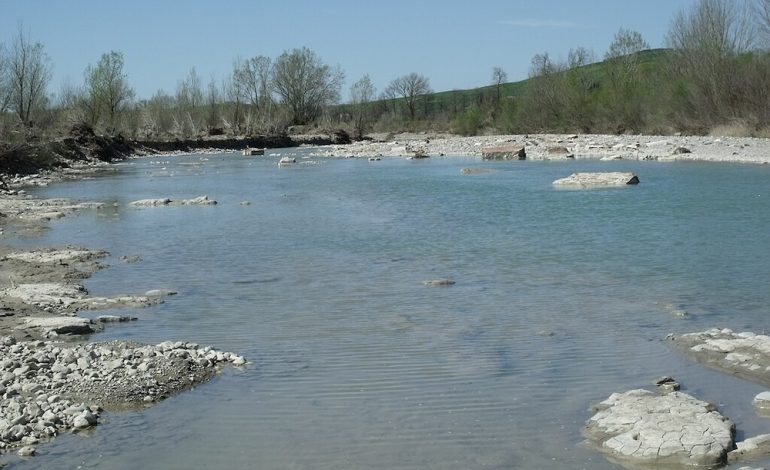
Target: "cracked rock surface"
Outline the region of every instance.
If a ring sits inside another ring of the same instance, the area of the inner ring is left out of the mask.
[[[594,188],[601,187],[624,186],[638,184],[639,180],[637,176],[629,172],[576,172],[567,177],[556,180],[552,184],[558,187],[577,188]]]
[[[770,385],[770,336],[751,332],[743,332],[737,333],[729,329],[714,328],[706,331],[679,335],[669,335],[668,338],[684,351],[687,356],[718,369],[769,385]]]
[[[729,451],[734,448],[734,425],[730,420],[719,413],[713,405],[681,392],[674,392],[663,395],[640,389],[614,394],[594,407],[597,413],[587,421],[584,433],[589,443],[619,461],[641,464],[696,466],[712,466],[724,464]]]

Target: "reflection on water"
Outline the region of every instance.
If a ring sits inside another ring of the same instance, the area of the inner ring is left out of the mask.
[[[253,362],[246,370],[227,370],[222,377],[142,412],[110,414],[91,437],[69,436],[42,447],[34,461],[13,463],[12,468],[254,468],[315,469],[616,468],[581,445],[580,431],[590,406],[615,391],[648,386],[654,377],[673,374],[689,392],[718,404],[746,433],[769,432],[770,424],[754,416],[750,400],[762,388],[683,361],[663,340],[666,334],[721,326],[757,330],[768,329],[770,254],[769,170],[764,167],[637,162],[489,163],[496,173],[460,175],[473,159],[445,158],[426,162],[335,160],[280,169],[275,158],[211,155],[130,161],[115,175],[47,188],[43,194],[116,202],[117,206],[61,221],[41,239],[17,242],[43,245],[73,243],[109,250],[111,268],[97,273],[86,285],[96,295],[170,288],[180,292],[161,306],[129,312],[140,321],[112,327],[93,339],[125,338],[142,341],[189,340],[240,353]],[[554,191],[550,182],[578,170],[635,171],[642,181],[637,187],[588,191]],[[189,198],[205,194],[219,201],[215,207],[131,208],[128,201],[153,197]],[[425,287],[423,280],[447,278],[457,281],[450,287]],[[143,260],[127,265],[118,258],[136,255]]]

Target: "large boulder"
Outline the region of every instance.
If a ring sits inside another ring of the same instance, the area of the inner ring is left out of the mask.
[[[581,188],[586,188],[607,187],[633,185],[639,183],[639,179],[635,174],[628,172],[580,172],[571,174],[569,177],[559,179],[554,181],[553,185],[560,187]]]
[[[674,392],[663,395],[640,389],[613,394],[595,407],[596,414],[587,421],[584,434],[589,443],[608,455],[612,459],[631,465],[657,465],[706,466],[722,465],[726,462],[728,452],[734,448],[734,426],[731,421],[719,413],[713,405],[681,392]]]
[[[482,159],[487,160],[526,160],[526,151],[524,145],[512,144],[498,146],[483,148],[481,152],[482,154]]]
[[[553,146],[547,148],[545,158],[550,160],[557,159],[574,159],[575,157],[574,153],[569,148],[562,146]]]

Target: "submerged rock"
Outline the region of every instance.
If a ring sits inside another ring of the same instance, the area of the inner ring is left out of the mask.
[[[126,315],[102,315],[98,316],[96,320],[100,323],[119,323],[135,321],[137,320],[137,317],[130,316]]]
[[[638,184],[640,179],[634,174],[629,172],[598,172],[594,173],[586,172],[582,173],[574,173],[568,177],[560,179],[554,181],[552,185],[564,187],[587,188],[615,186],[622,186]]]
[[[497,171],[497,170],[486,168],[466,167],[468,168],[462,168],[460,173],[462,174],[460,175],[474,175],[492,173]]]
[[[728,451],[734,448],[734,425],[730,420],[719,413],[713,405],[681,392],[674,392],[663,395],[640,389],[614,394],[594,408],[598,412],[589,419],[584,429],[584,434],[590,443],[614,459],[633,464],[701,466],[712,466],[725,464]]]
[[[457,283],[453,280],[449,279],[437,279],[435,280],[429,280],[423,281],[423,284],[430,287],[434,287],[451,286]]]

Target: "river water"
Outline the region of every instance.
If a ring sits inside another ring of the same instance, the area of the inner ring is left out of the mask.
[[[227,153],[131,160],[94,179],[53,185],[37,194],[107,202],[106,208],[58,221],[41,237],[15,241],[20,245],[78,245],[110,251],[109,268],[96,273],[85,285],[94,296],[169,288],[180,292],[159,307],[119,311],[139,317],[137,322],[112,326],[91,340],[122,338],[140,341],[189,340],[242,354],[252,363],[244,369],[229,368],[217,379],[141,412],[106,413],[90,436],[66,435],[40,447],[33,460],[12,462],[10,468],[200,469],[479,469],[618,468],[582,444],[581,430],[593,404],[618,391],[649,386],[658,375],[674,375],[687,392],[714,403],[738,425],[739,437],[770,431],[770,422],[756,417],[749,402],[763,387],[691,364],[670,347],[664,336],[721,326],[760,332],[770,329],[770,170],[767,166],[595,161],[483,163],[474,158],[388,159],[381,161],[307,158],[307,150],[294,150],[300,164],[279,169],[276,157],[246,158]],[[634,171],[642,181],[639,186],[585,191],[556,190],[550,183],[575,171]],[[219,205],[133,209],[129,201],[157,197],[190,198],[206,194]],[[448,278],[457,282],[451,287],[426,287],[422,281]],[[482,166],[495,172],[461,176],[461,168]],[[133,265],[119,261],[123,255],[143,258]],[[676,309],[689,312],[688,319],[673,314]]]

